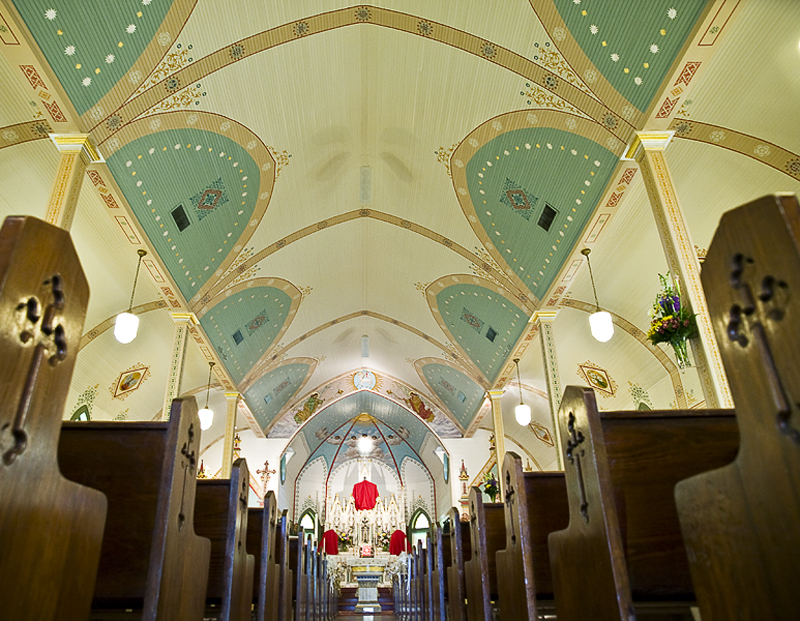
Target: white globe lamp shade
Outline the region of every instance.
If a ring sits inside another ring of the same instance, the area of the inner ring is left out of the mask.
[[[520,404],[515,407],[515,417],[518,424],[522,426],[528,426],[531,422],[531,407],[525,404]]]
[[[115,321],[114,335],[118,342],[125,344],[129,343],[136,338],[138,331],[139,323],[139,319],[136,315],[126,312],[118,314]]]
[[[199,410],[198,414],[200,421],[201,430],[206,431],[204,430],[209,430],[213,423],[213,418],[214,414],[212,410],[206,407]]]
[[[367,436],[360,436],[356,442],[357,448],[361,454],[366,454],[370,453],[373,449],[374,444],[372,439]]]
[[[590,315],[590,326],[593,337],[600,342],[604,343],[609,341],[613,337],[614,331],[613,321],[610,313],[605,311],[599,311]]]

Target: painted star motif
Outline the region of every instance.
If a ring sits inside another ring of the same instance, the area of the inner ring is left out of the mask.
[[[75,54],[76,50],[75,45],[71,45],[66,47],[64,51],[65,55],[72,56]]]
[[[590,33],[594,35],[598,33],[598,29],[596,25],[592,24],[590,27]]]
[[[659,46],[655,44],[652,44],[649,49],[651,53],[655,54],[659,52]]]
[[[108,64],[110,64],[114,62],[115,58],[116,57],[112,54],[110,54],[106,56],[105,61]]]
[[[573,3],[577,5],[579,5],[581,2],[581,0],[573,0]]]
[[[611,60],[614,62],[618,62],[619,60],[619,55],[615,53],[611,54]]]
[[[152,0],[142,0],[142,4],[146,6],[148,6],[150,5]]]
[[[51,21],[55,19],[57,15],[57,14],[56,10],[51,8],[45,11],[45,18]]]
[[[677,10],[674,8],[670,8],[667,13],[668,17],[668,18],[672,20],[676,18],[677,14]]]
[[[642,78],[637,76],[634,80],[635,84],[638,86],[642,84]]]
[[[87,87],[90,86],[91,82],[91,78],[89,77],[87,77],[82,80],[82,82],[83,86]]]
[[[126,31],[129,34],[131,34],[135,32],[136,28],[137,27],[133,24],[131,24],[127,26]]]

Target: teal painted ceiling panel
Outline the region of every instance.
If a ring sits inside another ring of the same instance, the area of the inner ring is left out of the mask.
[[[559,129],[542,127],[521,129],[506,132],[482,146],[466,165],[466,173],[469,193],[481,226],[503,260],[522,280],[534,295],[541,298],[554,280],[592,214],[618,162],[618,156],[589,139]]]
[[[484,401],[485,392],[483,388],[463,373],[447,365],[432,363],[426,365],[421,369],[428,384],[448,409],[456,418],[465,430],[469,427]]]
[[[707,3],[703,0],[586,0],[579,2],[572,0],[554,0],[555,5],[573,37],[593,64],[599,69],[611,85],[640,111],[644,112],[657,94],[660,86]]]
[[[245,398],[249,407],[259,424],[263,431],[273,422],[280,412],[303,385],[309,372],[309,365],[304,363],[292,363],[276,368],[260,378],[245,392]]]
[[[107,0],[76,0],[71,2],[47,0],[13,0],[16,7],[79,114],[83,115],[108,92],[126,73],[138,59],[155,35],[172,5],[172,0],[114,0],[112,11]]]
[[[338,450],[345,452],[353,448],[346,443],[354,444],[350,430],[354,425],[369,427],[368,435],[377,434],[376,428],[380,428],[384,436],[381,440],[386,455],[388,450],[387,445],[394,451],[400,451],[401,456],[406,449],[411,454],[419,452],[426,437],[431,432],[425,424],[396,403],[378,394],[364,390],[352,394],[324,408],[310,419],[300,431],[312,453],[309,462],[321,455],[325,457],[326,464],[330,467]],[[354,420],[364,412],[377,420],[373,424]],[[398,448],[401,444],[405,444],[408,449]],[[398,458],[397,466],[402,462]]]
[[[204,130],[182,129],[156,132],[127,144],[108,158],[108,166],[145,232],[186,299],[192,298],[202,285],[208,281],[233,249],[252,216],[256,203],[261,171],[245,148],[221,135]]]
[[[473,362],[492,383],[496,378],[514,345],[521,335],[527,323],[528,317],[526,313],[506,298],[487,288],[470,284],[457,284],[443,288],[436,297],[437,306],[445,324],[457,342],[462,347]]]
[[[286,321],[292,302],[290,296],[276,287],[255,286],[243,290],[226,297],[214,305],[199,321],[235,382],[239,382],[273,343]]]

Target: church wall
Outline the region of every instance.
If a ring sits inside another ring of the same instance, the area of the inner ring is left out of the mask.
[[[406,493],[406,519],[408,520],[418,508],[423,508],[432,521],[437,518],[438,510],[435,501],[434,481],[425,469],[416,461],[406,457],[400,467]]]
[[[313,510],[317,517],[318,522],[322,519],[325,497],[324,486],[328,473],[327,465],[323,457],[319,457],[305,467],[296,481],[294,497],[289,515],[291,519],[297,522],[303,513],[308,509]]]

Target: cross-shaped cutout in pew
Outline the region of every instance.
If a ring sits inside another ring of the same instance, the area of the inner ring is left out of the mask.
[[[764,325],[766,321],[781,321],[786,314],[785,309],[789,294],[787,282],[770,275],[765,276],[761,281],[759,294],[754,297],[752,286],[743,278],[748,265],[754,265],[753,259],[737,252],[732,259],[730,282],[732,288],[739,291],[741,304],[733,304],[729,312],[729,319],[726,330],[729,340],[745,348],[750,342],[749,334],[760,352],[763,365],[766,371],[771,394],[777,410],[776,424],[780,432],[786,435],[797,444],[800,444],[800,431],[790,425],[792,407],[783,388],[767,337]]]
[[[508,513],[511,517],[510,521],[511,537],[511,541],[514,545],[516,543],[516,539],[514,525],[514,520],[513,518],[514,514],[515,492],[511,482],[510,472],[507,469],[505,478],[506,480],[505,504],[507,508]]]
[[[56,274],[42,284],[52,298],[42,312],[40,300],[34,295],[16,306],[18,323],[20,327],[19,340],[25,345],[32,343],[35,349],[18,407],[11,432],[14,444],[3,453],[3,463],[8,467],[27,449],[28,435],[24,428],[42,364],[46,357],[50,366],[54,366],[65,359],[67,355],[67,344],[65,331],[61,323],[56,323],[57,313],[64,309],[65,299],[61,275]]]
[[[196,464],[196,453],[193,447],[195,434],[193,422],[188,429],[188,440],[183,445],[181,449],[181,465],[184,475],[182,490],[181,507],[178,517],[180,531],[185,523],[186,518],[184,509],[185,507],[185,498],[186,486],[190,476],[195,476],[194,471]]]
[[[580,511],[586,522],[589,522],[588,507],[588,503],[585,490],[585,485],[583,477],[581,459],[585,455],[585,451],[582,447],[579,452],[575,450],[584,442],[585,438],[582,432],[576,429],[575,422],[576,420],[573,412],[570,412],[568,418],[568,425],[569,439],[567,445],[566,456],[570,464],[575,465],[578,473],[578,480],[581,499]]]

